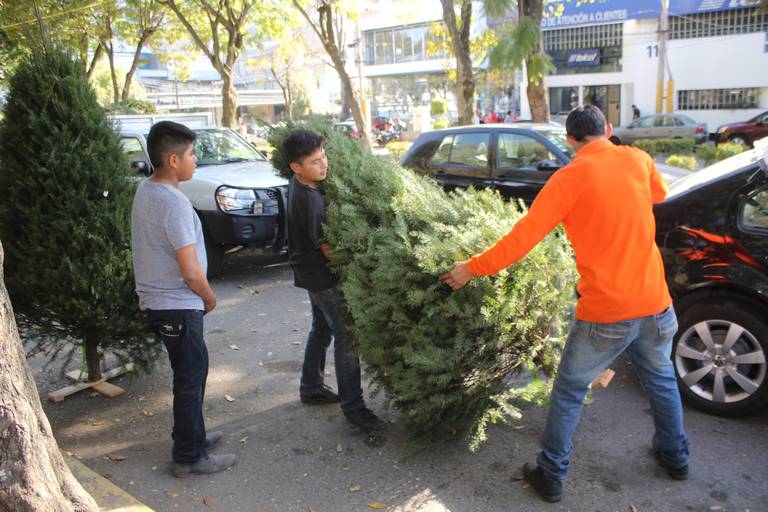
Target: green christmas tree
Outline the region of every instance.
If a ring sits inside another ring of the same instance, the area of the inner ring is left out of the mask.
[[[130,247],[130,211],[135,184],[120,143],[86,79],[81,63],[64,50],[47,44],[22,62],[11,79],[0,137],[0,234],[6,250],[6,283],[21,325],[30,336],[41,341],[38,348],[56,355],[71,346],[83,344],[90,381],[101,379],[100,361],[105,350],[148,367],[157,358],[159,344],[149,337],[138,310],[134,289]]]
[[[522,214],[522,205],[504,202],[496,192],[468,190],[447,194],[431,179],[401,168],[389,159],[374,156],[359,144],[328,129],[326,123],[312,123],[308,126],[290,124],[273,132],[270,142],[277,148],[288,132],[297,128],[313,129],[325,135],[330,177],[322,184],[328,205],[325,235],[336,256],[332,264],[341,274],[341,286],[359,353],[370,375],[407,419],[412,431],[418,435],[469,431],[475,447],[484,437],[487,423],[519,415],[514,399],[539,397],[548,390],[545,380],[534,380],[534,385],[519,389],[507,387],[507,377],[521,370],[531,370],[534,375],[556,354],[572,304],[576,274],[571,251],[562,233],[549,235],[524,260],[493,277],[478,278],[455,294],[437,278],[455,262],[480,252],[509,231]],[[273,155],[273,164],[285,178],[291,173],[278,150]]]

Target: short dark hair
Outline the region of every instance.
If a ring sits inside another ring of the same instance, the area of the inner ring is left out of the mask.
[[[160,121],[152,126],[147,137],[147,149],[151,163],[155,168],[159,168],[163,166],[168,155],[173,154],[181,156],[190,144],[193,144],[197,137],[194,131],[181,124],[170,121]]]
[[[297,130],[292,132],[286,137],[281,145],[280,151],[288,164],[295,162],[300,164],[302,160],[310,155],[323,146],[324,140],[323,136],[311,131],[305,130]]]
[[[577,141],[582,142],[587,136],[604,135],[607,122],[605,117],[601,110],[595,106],[591,105],[583,105],[575,108],[568,114],[565,124],[567,134],[571,136]]]

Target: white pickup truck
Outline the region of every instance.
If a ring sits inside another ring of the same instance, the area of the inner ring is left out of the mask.
[[[180,189],[190,200],[202,222],[208,260],[208,276],[213,277],[222,272],[225,255],[245,247],[266,248],[278,252],[285,249],[287,241],[287,201],[288,183],[277,175],[270,162],[237,133],[229,129],[213,127],[210,113],[131,116],[113,116],[123,147],[134,169],[148,177],[153,170],[146,151],[146,136],[152,124],[161,120],[171,120],[189,126],[197,135],[194,151],[197,157],[197,169],[192,179],[180,184]]]

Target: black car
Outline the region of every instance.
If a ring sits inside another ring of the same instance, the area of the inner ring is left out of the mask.
[[[571,161],[574,151],[567,142],[565,128],[556,124],[514,123],[510,124],[488,124],[458,127],[422,133],[401,160],[401,165],[432,176],[447,190],[470,187],[497,189],[505,199],[519,198],[530,204],[552,174]],[[659,165],[660,170],[668,181],[688,175],[686,171]]]
[[[674,341],[672,356],[682,396],[689,403],[707,412],[727,416],[749,414],[768,404],[768,378],[766,360],[768,353],[768,182],[768,147],[742,153],[673,183],[668,199],[654,208],[657,225],[657,243],[662,253],[669,287],[672,294],[679,322],[679,329]]]

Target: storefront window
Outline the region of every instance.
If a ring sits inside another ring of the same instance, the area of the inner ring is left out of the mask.
[[[555,114],[568,112],[577,106],[579,102],[578,97],[578,89],[574,87],[554,87],[549,89],[550,93],[550,113]]]
[[[388,64],[393,63],[393,53],[392,36],[393,34],[390,30],[385,32],[377,32],[375,35],[375,50],[376,54],[375,59],[377,64]]]

